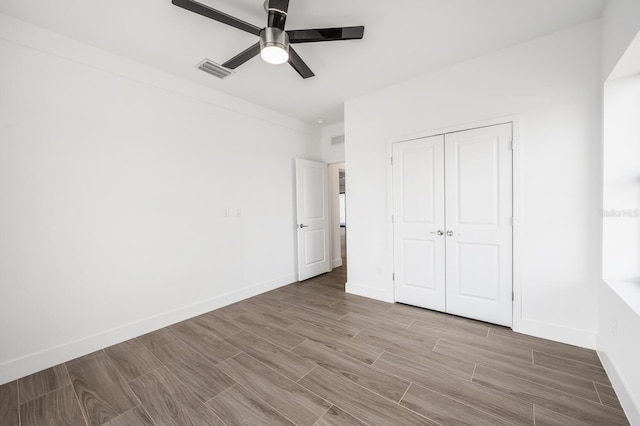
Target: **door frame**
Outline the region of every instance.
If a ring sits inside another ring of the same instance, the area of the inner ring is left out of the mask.
[[[513,331],[521,331],[523,322],[522,309],[522,229],[520,225],[524,218],[524,212],[522,200],[522,159],[523,145],[521,135],[521,120],[518,114],[490,119],[428,130],[399,137],[387,139],[387,250],[388,255],[387,266],[390,273],[388,278],[393,302],[395,302],[395,285],[393,277],[394,265],[394,225],[392,220],[393,212],[393,168],[391,159],[393,155],[393,144],[418,139],[445,134],[509,123],[513,126],[512,186],[513,220],[512,239],[513,283],[514,301],[513,299],[512,327]]]

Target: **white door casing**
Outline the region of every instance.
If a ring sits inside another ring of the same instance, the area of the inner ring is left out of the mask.
[[[444,137],[442,135],[393,145],[394,247],[395,301],[441,311],[445,311],[445,240],[443,236],[445,219],[444,202]]]
[[[296,159],[296,196],[297,218],[298,268],[298,280],[302,281],[323,273],[329,272],[331,268],[330,253],[329,219],[328,196],[328,166],[324,163],[300,159]]]
[[[512,326],[513,259],[512,255],[512,126],[510,123],[447,134],[445,138],[446,178],[446,230],[453,235],[446,235],[446,274],[447,312],[505,326]]]
[[[512,228],[513,203],[512,186],[512,124],[508,123],[397,143],[392,146],[393,156],[392,179],[393,184],[394,274],[395,301],[507,326],[512,326],[512,293],[513,289]]]

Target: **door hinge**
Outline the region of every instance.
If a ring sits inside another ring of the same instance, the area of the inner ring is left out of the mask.
[[[392,281],[395,281],[395,273],[392,273]]]
[[[510,147],[513,152],[515,149],[514,142],[513,138],[510,143]]]
[[[515,299],[515,294],[512,290],[512,301],[516,300]]]

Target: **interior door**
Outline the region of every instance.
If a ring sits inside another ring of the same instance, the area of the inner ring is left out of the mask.
[[[512,326],[512,124],[504,124],[454,133],[445,135],[446,181],[446,312],[506,326]]]
[[[330,271],[329,209],[328,204],[328,166],[324,163],[300,159],[296,159],[296,183],[298,266],[298,280],[302,281]]]
[[[445,311],[445,239],[443,234],[445,217],[444,206],[444,137],[442,135],[422,139],[394,144],[393,150],[394,238],[395,301],[441,311]]]

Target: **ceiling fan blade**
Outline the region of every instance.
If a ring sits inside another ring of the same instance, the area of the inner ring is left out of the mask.
[[[315,75],[297,53],[293,48],[289,47],[289,63],[299,74],[303,79],[306,79],[314,76]]]
[[[260,42],[258,42],[224,63],[222,66],[231,69],[235,69],[249,60],[256,56],[260,53]]]
[[[231,26],[255,35],[260,35],[261,29],[258,27],[236,18],[205,5],[192,0],[172,0],[172,3],[177,6],[198,14],[217,21]]]
[[[290,43],[306,43],[313,42],[336,41],[345,40],[362,39],[364,34],[364,26],[354,26],[352,27],[329,28],[317,29],[291,30],[287,31]]]
[[[288,11],[289,4],[289,0],[267,0],[268,23],[267,26],[272,27],[278,28],[284,30],[286,20]]]

